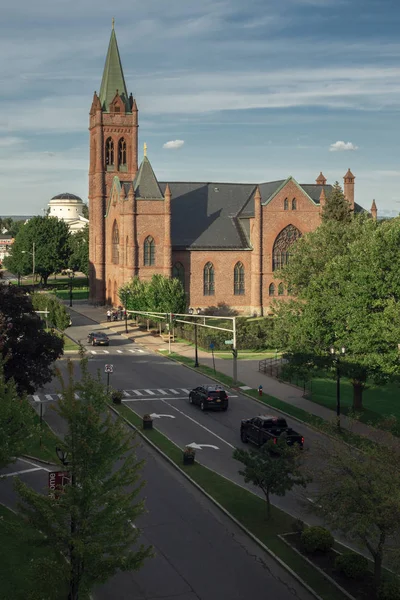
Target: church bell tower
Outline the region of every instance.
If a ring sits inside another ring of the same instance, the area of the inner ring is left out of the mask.
[[[90,114],[89,130],[90,142],[89,191],[89,278],[90,291],[89,300],[92,303],[105,303],[106,264],[105,256],[106,241],[105,213],[113,179],[116,175],[121,182],[126,181],[132,182],[138,170],[138,110],[132,94],[128,95],[118,48],[113,19],[112,28],[99,94],[94,93]]]

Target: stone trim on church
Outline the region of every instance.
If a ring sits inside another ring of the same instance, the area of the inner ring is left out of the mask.
[[[321,172],[314,184],[300,184],[292,177],[282,180],[263,183],[159,182],[146,155],[138,168],[138,109],[132,94],[128,97],[114,27],[111,34],[99,96],[95,91],[90,112],[89,220],[90,302],[119,304],[118,289],[135,276],[147,281],[155,273],[179,277],[184,284],[189,306],[203,308],[223,302],[242,313],[266,314],[274,297],[287,297],[287,291],[274,273],[289,260],[291,244],[302,235],[315,229],[321,223],[321,212],[326,196],[332,189]],[[344,177],[344,194],[355,212],[364,210],[354,202],[355,177],[349,169]]]

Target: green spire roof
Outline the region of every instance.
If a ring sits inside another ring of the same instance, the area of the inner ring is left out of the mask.
[[[164,198],[153,170],[147,156],[144,156],[143,160],[140,166],[133,183],[136,198],[144,199],[163,200]]]
[[[127,91],[122,68],[115,31],[113,26],[112,30],[101,84],[99,99],[103,110],[108,112],[110,104],[115,96],[117,90],[123,101],[125,103],[126,111],[131,112],[129,104]]]

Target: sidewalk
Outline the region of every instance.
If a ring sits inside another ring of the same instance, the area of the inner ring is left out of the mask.
[[[325,420],[333,422],[337,416],[335,412],[303,397],[303,389],[281,382],[258,371],[258,360],[237,360],[238,380],[251,389],[257,389],[259,385],[263,385],[263,392],[280,400]],[[103,307],[94,307],[84,303],[76,302],[70,310],[81,314],[117,333],[125,335],[136,343],[141,344],[147,348],[156,351],[163,350],[164,355],[168,356],[168,342],[164,342],[161,337],[145,330],[141,330],[128,320],[128,334],[125,333],[125,321],[107,322],[106,311]],[[371,440],[381,443],[385,441],[391,445],[400,443],[390,434],[357,421],[353,422],[344,415],[341,415],[341,428],[350,430],[355,434],[366,437]],[[171,346],[171,351],[180,355],[194,358],[194,347],[183,343],[173,342]],[[233,372],[232,361],[215,357],[215,370],[232,377]],[[212,368],[213,364],[211,353],[198,349],[198,356],[199,362]]]

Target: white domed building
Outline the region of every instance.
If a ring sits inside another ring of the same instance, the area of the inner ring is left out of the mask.
[[[63,193],[53,197],[48,204],[49,208],[49,215],[65,221],[69,227],[72,234],[84,228],[90,221],[83,216],[83,208],[84,204],[81,198],[71,193]]]

